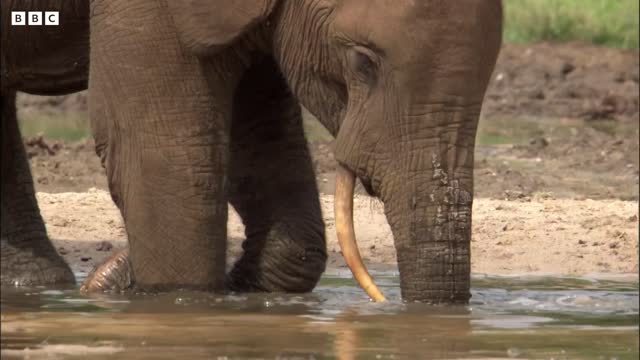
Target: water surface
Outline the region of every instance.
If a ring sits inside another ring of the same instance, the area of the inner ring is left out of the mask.
[[[471,305],[463,307],[444,307],[401,302],[396,273],[378,273],[374,276],[390,301],[382,304],[369,302],[346,271],[326,275],[313,293],[304,295],[280,294],[215,294],[180,292],[155,295],[80,295],[76,288],[2,288],[1,304],[2,320],[2,358],[117,359],[402,359],[457,358],[638,359],[639,349],[638,334],[639,324],[638,283],[580,278],[522,277],[474,277]]]

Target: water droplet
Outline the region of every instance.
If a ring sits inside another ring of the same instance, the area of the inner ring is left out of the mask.
[[[187,299],[186,299],[179,297],[175,299],[174,303],[177,305],[187,305]]]
[[[517,357],[521,354],[520,350],[516,348],[509,348],[507,351],[507,355],[512,358]]]

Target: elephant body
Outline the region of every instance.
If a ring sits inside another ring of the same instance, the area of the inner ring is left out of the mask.
[[[72,283],[75,279],[68,266],[57,253],[47,236],[45,227],[36,202],[33,183],[17,120],[15,99],[17,91],[40,95],[62,95],[86,89],[89,65],[89,3],[84,0],[57,1],[47,0],[21,1],[6,0],[1,3],[1,49],[2,144],[1,235],[1,284],[30,284]],[[11,26],[11,11],[59,11],[60,26]]]
[[[336,192],[336,227],[345,244],[353,244],[354,237],[348,198],[357,176],[370,194],[381,199],[395,238],[403,298],[436,303],[466,303],[470,296],[470,248],[474,140],[483,97],[501,45],[502,9],[499,0],[446,1],[442,0],[240,0],[232,2],[209,0],[95,0],[92,4],[91,35],[90,112],[99,152],[104,160],[112,193],[123,214],[129,237],[131,269],[136,289],[152,290],[181,287],[218,290],[228,286],[236,290],[307,291],[314,286],[325,266],[325,243],[315,183],[301,125],[300,103],[310,110],[336,138],[335,156],[341,170]],[[225,279],[224,271],[226,202],[238,209],[248,230],[244,256]],[[372,284],[351,246],[347,261],[364,288]]]
[[[500,0],[447,1],[443,0],[236,0],[92,0],[90,30],[89,107],[96,148],[106,170],[110,191],[123,216],[129,241],[129,252],[117,256],[99,271],[107,277],[86,282],[85,289],[106,289],[126,277],[137,290],[154,291],[181,288],[212,290],[309,292],[325,269],[326,246],[315,178],[302,127],[301,104],[308,108],[336,138],[335,156],[340,168],[336,192],[336,226],[341,243],[349,266],[370,295],[376,292],[353,247],[355,237],[350,217],[354,182],[358,177],[369,194],[383,200],[397,250],[403,298],[434,303],[466,303],[470,296],[470,244],[474,140],[483,97],[501,45],[502,11]],[[241,216],[246,228],[245,252],[229,274],[225,273],[227,203],[231,203]],[[128,276],[108,276],[126,271]]]

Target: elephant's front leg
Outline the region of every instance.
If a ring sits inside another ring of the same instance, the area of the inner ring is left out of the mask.
[[[149,291],[179,289],[221,290],[224,284],[227,208],[225,183],[228,153],[228,133],[227,128],[230,96],[224,97],[229,91],[221,89],[218,94],[212,94],[213,85],[222,88],[223,81],[212,78],[216,72],[183,49],[172,26],[163,2],[147,1],[132,7],[127,0],[97,1],[92,2],[94,16],[91,20],[90,113],[96,138],[97,149],[104,161],[111,193],[123,216],[129,243],[129,258],[124,263],[133,273],[121,278],[133,280],[135,289]],[[83,289],[102,290],[99,284],[85,283]],[[106,269],[120,269],[117,265],[107,265]]]
[[[246,74],[240,84],[234,100],[230,170],[230,202],[239,213],[246,228],[246,239],[243,244],[244,253],[227,276],[227,287],[236,291],[271,291],[306,292],[313,289],[325,269],[326,257],[326,248],[323,223],[313,168],[303,131],[300,107],[289,91],[275,64],[269,58],[252,67]]]

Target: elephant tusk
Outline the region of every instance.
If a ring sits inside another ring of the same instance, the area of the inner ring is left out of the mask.
[[[353,216],[353,203],[355,183],[355,176],[350,170],[339,164],[336,171],[336,181],[335,188],[334,207],[336,227],[338,241],[342,251],[343,256],[355,279],[364,290],[374,301],[379,302],[385,301],[385,297],[374,282],[367,270],[363,262],[357,246],[354,227]]]

